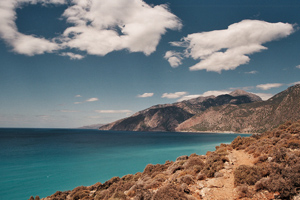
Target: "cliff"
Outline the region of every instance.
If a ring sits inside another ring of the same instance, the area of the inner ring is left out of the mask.
[[[207,200],[236,199],[255,199],[260,200],[283,199],[299,199],[300,173],[300,120],[294,123],[288,122],[271,131],[249,137],[238,137],[230,144],[222,144],[216,147],[216,151],[201,155],[180,156],[174,161],[168,161],[164,164],[151,164],[147,165],[143,172],[132,175],[127,175],[121,178],[115,177],[103,183],[96,183],[95,185],[87,187],[83,186],[78,187],[71,191],[58,192],[41,200],[98,200],[102,199],[129,200],[171,200],[175,199],[194,200],[203,199]],[[35,200],[32,196],[29,200]]]

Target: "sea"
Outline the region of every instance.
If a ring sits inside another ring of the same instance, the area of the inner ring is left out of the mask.
[[[0,200],[27,200],[31,196],[37,195],[41,198],[54,194],[57,191],[62,191],[71,190],[78,186],[88,186],[99,182],[103,183],[111,178],[115,176],[121,177],[127,174],[134,174],[138,172],[142,172],[147,164],[164,164],[167,160],[171,161],[175,161],[177,157],[194,153],[204,155],[208,151],[214,151],[216,146],[222,143],[229,143],[240,134],[200,133],[156,132],[103,131],[88,129],[43,129],[21,128],[0,128]],[[246,133],[241,136],[249,136]]]

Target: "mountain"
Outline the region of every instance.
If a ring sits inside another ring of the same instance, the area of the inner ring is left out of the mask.
[[[100,130],[111,130],[134,131],[175,131],[178,127],[178,125],[183,123],[189,119],[202,113],[206,110],[212,107],[220,106],[229,104],[232,105],[239,105],[252,102],[261,101],[261,98],[253,94],[241,90],[237,90],[229,94],[217,96],[200,97],[172,104],[166,104],[153,106],[147,109],[140,111],[136,113],[130,117],[123,119],[117,121],[100,127]]]
[[[268,129],[274,128],[288,120],[294,121],[300,119],[300,84],[288,88],[266,101],[260,101],[247,104],[241,104],[237,105],[231,104],[223,104],[225,105],[210,108],[201,113],[195,115],[177,126],[176,131],[210,131],[214,132],[225,131],[240,132],[251,133],[258,132],[260,133]]]
[[[105,124],[92,124],[94,125],[89,125],[80,127],[77,129],[100,129],[98,128],[102,126]]]

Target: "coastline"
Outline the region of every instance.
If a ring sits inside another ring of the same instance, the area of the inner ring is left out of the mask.
[[[86,187],[82,186],[78,187],[71,191],[58,192],[41,200],[68,199],[76,199],[95,200],[108,199],[131,200],[146,199],[150,200],[179,199],[198,200],[202,199],[206,200],[237,199],[260,199],[264,200],[279,199],[291,199],[295,196],[299,197],[300,193],[296,191],[297,187],[300,183],[300,179],[294,177],[300,177],[299,167],[300,163],[300,121],[293,124],[288,122],[271,131],[268,131],[262,134],[249,137],[243,137],[239,136],[232,141],[231,144],[222,144],[216,147],[215,151],[209,151],[204,155],[191,154],[190,156],[184,155],[179,157],[174,161],[166,161],[165,164],[148,164],[143,171],[135,174],[129,174],[122,177],[114,177],[104,183],[97,183],[94,185]],[[266,146],[266,140],[271,141]],[[30,200],[34,200],[32,196]]]

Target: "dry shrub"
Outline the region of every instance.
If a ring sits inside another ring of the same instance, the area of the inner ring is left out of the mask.
[[[261,180],[261,175],[257,167],[255,166],[241,165],[235,169],[234,174],[234,183],[237,187],[237,185],[245,184],[250,185],[254,185],[260,178]]]
[[[231,145],[233,149],[237,149],[238,150],[247,148],[249,146],[256,141],[256,139],[252,137],[243,137],[239,136],[237,137],[232,141]]]
[[[187,183],[185,184],[189,185],[194,183],[194,180],[193,176],[189,175],[185,175],[179,178],[179,180],[180,183]]]
[[[71,194],[72,200],[78,200],[82,199],[86,197],[90,197],[89,196],[90,191],[86,190],[79,190],[75,192],[76,193]]]
[[[144,170],[145,171],[141,174],[143,175],[147,175],[151,177],[155,177],[158,174],[163,172],[167,169],[169,165],[165,165],[157,164],[156,165],[148,164]]]
[[[286,148],[280,147],[281,148],[277,148],[273,149],[273,153],[272,151],[271,156],[273,158],[272,161],[278,163],[284,163],[286,160],[287,151]]]
[[[286,142],[286,147],[288,148],[295,149],[299,149],[300,147],[300,140],[298,139],[291,139]]]
[[[257,164],[258,163],[262,163],[268,160],[268,156],[266,155],[262,155],[260,156],[259,156],[255,162]]]
[[[289,133],[294,134],[300,134],[300,121],[299,121],[295,123],[294,123],[286,129],[288,130],[286,131],[289,131]]]
[[[194,173],[199,173],[202,169],[205,164],[204,163],[200,157],[190,157],[184,164],[183,166],[184,168],[190,170],[188,169],[192,169]]]
[[[134,200],[151,200],[151,199],[153,195],[153,193],[148,190],[144,189],[138,189],[136,192],[136,197],[135,195]]]
[[[196,178],[198,180],[205,180],[207,177],[205,174],[201,173],[199,173]]]
[[[100,184],[97,188],[97,190],[103,190],[109,188],[111,185],[120,181],[120,178],[118,177],[114,177],[112,178],[104,183],[105,184]]]
[[[184,192],[177,186],[173,184],[168,184],[164,186],[160,188],[159,188],[155,195],[153,196],[152,200],[168,200],[173,199],[184,200],[188,200],[188,198],[186,197]]]
[[[224,163],[229,161],[228,158],[223,155],[222,155],[215,153],[211,153],[208,157],[206,162],[204,166],[202,171],[200,171],[208,177],[214,177],[214,173],[224,168]]]
[[[280,198],[286,199],[290,199],[292,196],[296,194],[296,188],[294,188],[290,180],[286,179],[285,179],[281,176],[277,174],[275,175],[271,175],[270,177],[264,178],[259,181],[255,184],[255,189],[258,190],[267,189],[268,191],[275,192],[279,192],[280,196]]]
[[[150,179],[145,183],[144,187],[145,189],[149,189],[158,188],[167,178],[168,177],[164,174],[157,174],[154,178]]]
[[[244,198],[246,197],[251,198],[252,196],[251,191],[250,193],[249,189],[247,185],[240,185],[239,187],[238,185],[236,189],[239,197],[240,198]]]
[[[183,160],[187,160],[189,157],[186,155],[184,155],[179,157],[175,160],[178,161]]]

